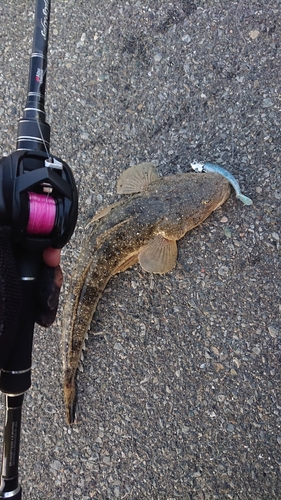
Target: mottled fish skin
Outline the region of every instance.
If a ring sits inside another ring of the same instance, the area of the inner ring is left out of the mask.
[[[142,250],[146,247],[153,238],[161,237],[166,241],[174,243],[203,221],[228,198],[230,191],[228,181],[216,173],[207,173],[199,176],[193,173],[187,173],[166,177],[162,177],[152,182],[140,193],[132,195],[113,205],[112,210],[103,210],[103,216],[95,222],[85,243],[72,276],[64,313],[63,324],[64,360],[63,364],[64,376],[64,391],[67,422],[73,423],[75,415],[75,376],[80,361],[83,345],[99,300],[110,278],[115,274],[128,268],[136,263]]]
[[[221,166],[210,163],[198,162],[200,163],[192,163],[191,165],[194,170],[198,172],[209,172],[218,173],[227,179],[233,187],[235,191],[236,197],[246,205],[249,206],[253,203],[251,199],[245,195],[241,193],[241,190],[238,182],[232,174],[227,170]]]

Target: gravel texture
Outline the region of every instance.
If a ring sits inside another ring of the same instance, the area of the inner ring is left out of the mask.
[[[280,351],[280,279],[281,151],[280,82],[281,0],[173,0],[52,1],[46,112],[52,131],[52,152],[66,160],[72,168],[80,190],[80,209],[76,232],[63,254],[65,285],[56,324],[49,330],[35,328],[33,383],[25,398],[20,459],[20,474],[25,500],[181,499],[188,500],[265,500],[281,498]],[[137,266],[112,279],[99,304],[85,351],[84,372],[79,375],[79,401],[76,424],[69,429],[65,424],[61,380],[61,315],[67,284],[90,217],[101,207],[116,200],[116,179],[122,170],[141,161],[154,161],[161,175],[189,171],[191,160],[206,160],[226,167],[238,178],[243,192],[254,200],[253,207],[246,207],[233,196],[207,221],[180,241],[177,269],[164,276],[150,276]],[[7,154],[15,148],[17,121],[25,104],[35,2],[6,0],[0,3],[1,26],[0,83],[1,154]]]

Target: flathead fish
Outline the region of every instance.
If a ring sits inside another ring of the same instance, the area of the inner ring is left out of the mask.
[[[109,206],[94,217],[93,226],[82,250],[71,279],[69,292],[64,310],[63,325],[64,359],[63,363],[64,379],[64,393],[67,423],[73,423],[75,416],[75,379],[82,352],[83,345],[99,300],[110,278],[117,273],[125,270],[138,262],[144,270],[154,273],[166,273],[174,268],[177,257],[177,241],[207,218],[212,212],[223,204],[230,194],[229,182],[218,173],[204,173],[200,175],[193,173],[178,174],[167,177],[159,177],[154,166],[148,163],[142,163],[123,172],[117,183],[117,193],[131,195],[120,201]]]

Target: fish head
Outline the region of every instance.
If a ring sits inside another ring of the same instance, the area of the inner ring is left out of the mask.
[[[222,205],[230,195],[230,187],[228,181],[218,174],[210,173],[204,173],[199,176],[192,173],[185,173],[163,178],[167,182],[169,189],[169,204],[166,202],[167,209],[162,220],[159,225],[160,232],[168,239],[180,239],[189,231],[204,221],[211,213]],[[168,191],[165,196],[168,196]]]

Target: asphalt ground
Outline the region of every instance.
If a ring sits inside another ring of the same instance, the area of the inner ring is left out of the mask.
[[[64,0],[52,2],[46,109],[52,132],[51,151],[69,162],[79,186],[80,206],[76,231],[62,258],[65,282],[56,324],[48,330],[36,328],[33,355],[33,383],[25,398],[20,459],[20,474],[25,500],[73,499],[258,500],[281,499],[280,352],[280,208],[281,204],[280,165],[280,84],[281,0],[205,0],[83,1]],[[79,375],[77,421],[70,430],[65,422],[62,388],[61,317],[68,282],[83,241],[86,224],[98,209],[118,199],[115,191],[118,175],[127,167],[143,161],[154,161],[161,175],[190,171],[190,161],[205,160],[227,167],[241,183],[242,191],[253,199],[253,206],[246,207],[233,196],[205,222],[180,241],[177,268],[163,277],[147,274],[137,266],[113,278],[99,303],[85,352],[84,372]],[[1,155],[10,153],[15,147],[17,123],[25,104],[35,2],[6,0],[0,3],[1,26],[0,81]]]

